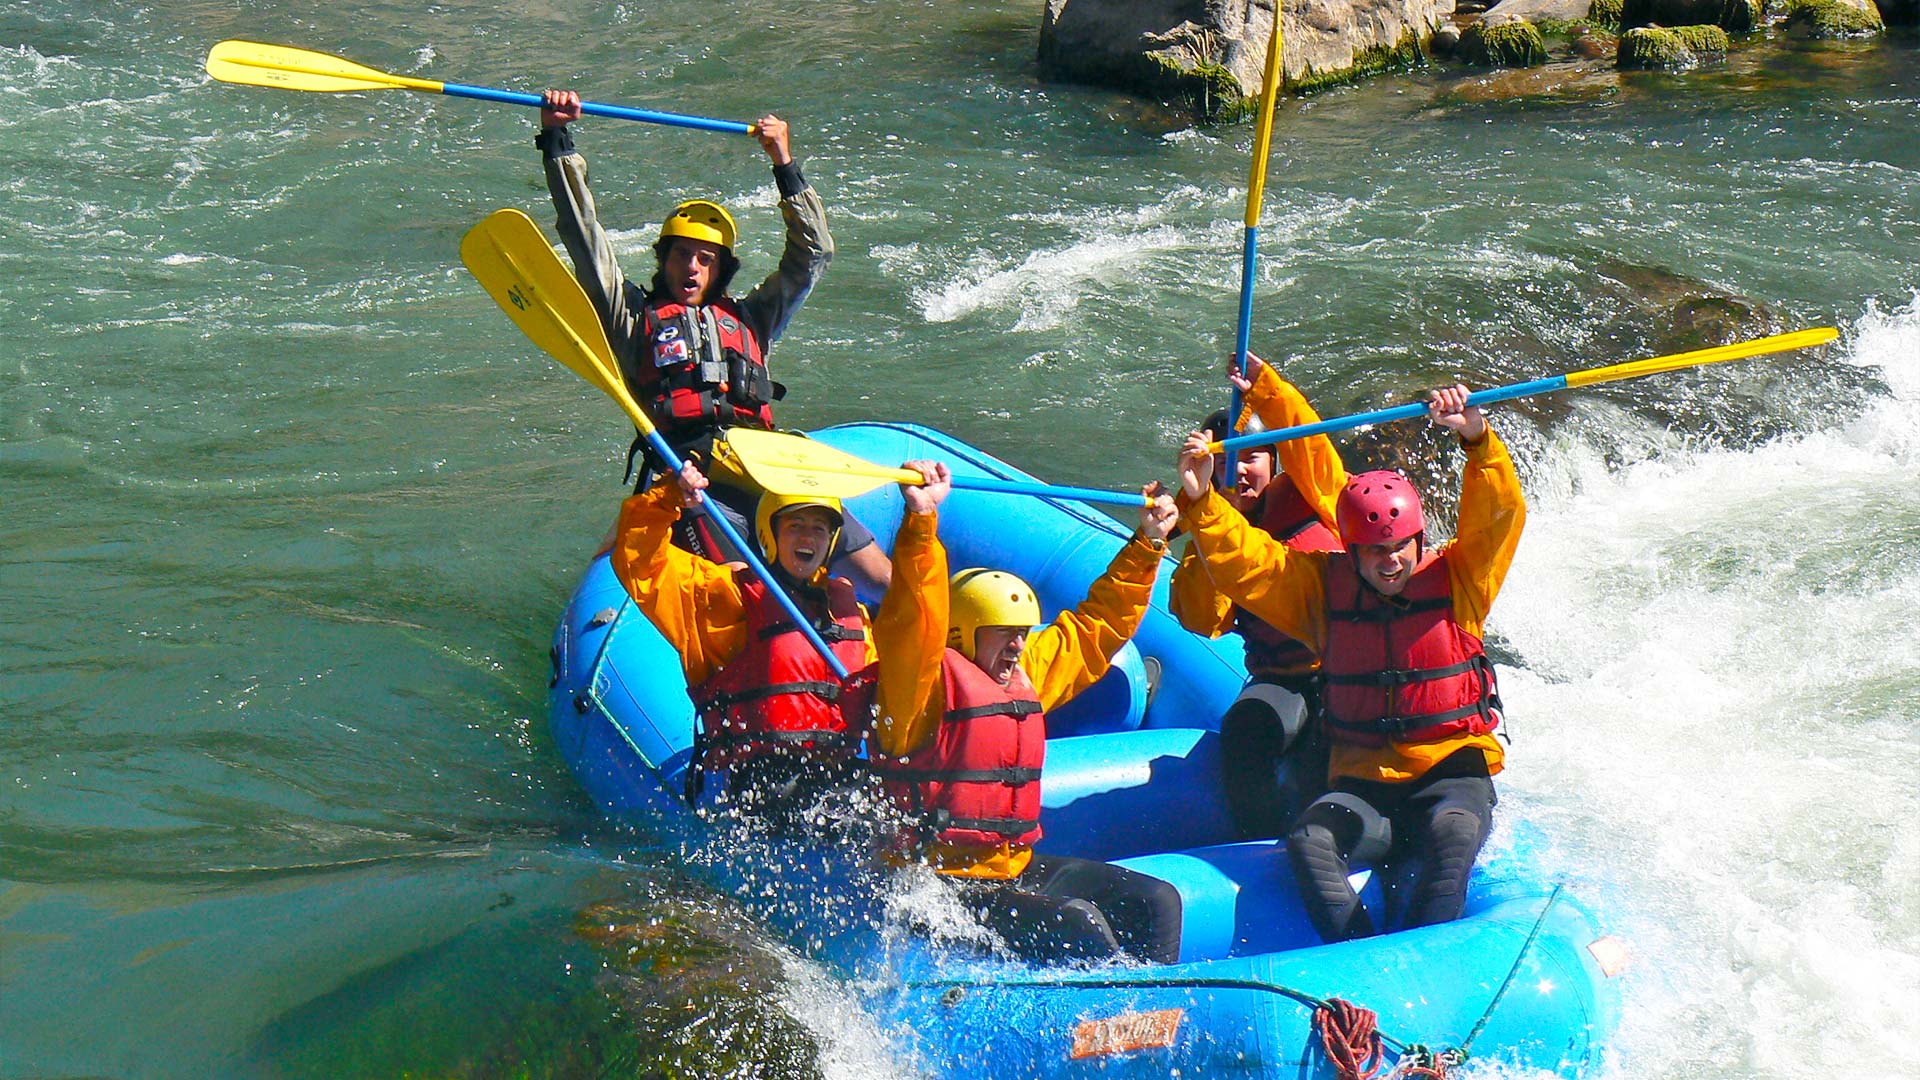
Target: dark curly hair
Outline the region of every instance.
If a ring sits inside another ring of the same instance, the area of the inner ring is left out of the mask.
[[[726,294],[730,283],[741,267],[741,263],[729,248],[721,248],[713,284],[704,300],[710,300]],[[656,269],[650,284],[649,299],[654,300],[665,298],[668,294],[664,273],[664,264],[676,237],[662,237],[652,246],[656,257]]]

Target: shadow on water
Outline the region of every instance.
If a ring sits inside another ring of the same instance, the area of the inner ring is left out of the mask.
[[[675,875],[651,871],[627,879],[620,895],[575,910],[553,907],[522,913],[505,912],[450,939],[400,956],[278,1016],[263,1027],[247,1051],[245,1073],[295,1078],[351,1076],[745,1078],[808,1080],[822,1075],[814,1037],[780,1005],[784,960],[749,916],[734,903]]]

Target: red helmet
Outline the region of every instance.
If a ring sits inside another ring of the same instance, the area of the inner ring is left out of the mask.
[[[1418,493],[1408,479],[1394,470],[1377,470],[1351,476],[1339,496],[1336,505],[1336,522],[1340,538],[1346,546],[1396,543],[1424,533],[1424,518]]]

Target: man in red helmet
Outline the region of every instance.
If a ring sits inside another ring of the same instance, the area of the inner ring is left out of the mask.
[[[705,199],[681,202],[667,218],[654,245],[656,271],[644,289],[623,275],[588,186],[586,160],[575,151],[568,124],[581,116],[580,97],[575,91],[547,90],[538,138],[560,236],[607,335],[626,384],[681,459],[699,460],[712,475],[711,494],[744,534],[758,494],[713,469],[710,452],[715,437],[732,425],[773,428],[772,405],[786,390],[769,376],[765,355],[806,299],[835,252],[822,203],[792,155],[787,122],[771,114],[755,123],[755,133],[771,162],[786,228],[786,244],[778,269],[744,297],[735,299],[727,290],[741,263],[735,256],[736,226],[726,209]],[[892,566],[860,522],[848,517],[834,554],[847,556],[858,573],[883,590]],[[690,516],[675,526],[675,544],[719,561],[724,555],[699,516]],[[649,460],[637,490],[645,490],[660,465]],[[645,442],[637,437],[629,451],[629,467]]]
[[[1327,942],[1371,935],[1376,925],[1347,880],[1350,860],[1414,857],[1422,866],[1409,905],[1410,926],[1446,922],[1461,914],[1470,869],[1488,833],[1495,796],[1491,778],[1503,767],[1498,696],[1482,643],[1483,621],[1511,563],[1524,524],[1525,504],[1511,458],[1478,409],[1466,406],[1465,386],[1433,391],[1429,409],[1434,422],[1455,434],[1468,455],[1455,540],[1429,551],[1419,495],[1401,474],[1379,470],[1351,477],[1336,501],[1336,523],[1346,554],[1295,552],[1249,524],[1213,487],[1209,441],[1198,432],[1184,445],[1180,459],[1184,520],[1218,589],[1261,619],[1313,648],[1322,658],[1323,712],[1331,745],[1328,793],[1309,806],[1288,836],[1288,858],[1315,927]]]

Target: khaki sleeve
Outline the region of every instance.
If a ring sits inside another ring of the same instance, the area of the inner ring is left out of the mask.
[[[742,309],[766,348],[784,333],[791,319],[805,301],[835,254],[834,242],[828,229],[824,204],[811,185],[779,201],[787,233],[782,258],[777,270],[742,299]]]
[[[697,686],[736,655],[745,644],[745,615],[740,590],[730,570],[670,544],[670,529],[680,514],[680,491],[667,481],[642,494],[631,496],[623,503],[610,558],[615,573],[639,609],[681,655],[688,686]]]
[[[1136,537],[1123,546],[1080,604],[1057,617],[1050,625],[1031,635],[1019,663],[1034,686],[1043,708],[1051,709],[1072,698],[1105,674],[1115,653],[1136,633],[1149,605],[1162,553]]]
[[[544,159],[545,176],[556,213],[556,229],[574,265],[575,275],[598,313],[615,357],[633,356],[637,338],[644,334],[644,293],[625,279],[608,235],[598,220],[594,199],[587,181],[587,162],[578,152]]]
[[[894,575],[875,619],[873,634],[879,659],[878,712],[873,734],[875,750],[890,757],[903,756],[932,738],[940,718],[939,710],[929,707],[940,692],[941,662],[945,650],[949,611],[947,555],[937,536],[937,514],[916,514],[906,512],[896,536],[893,555]]]

